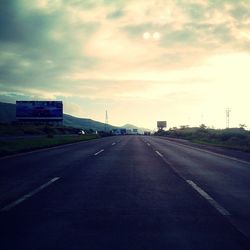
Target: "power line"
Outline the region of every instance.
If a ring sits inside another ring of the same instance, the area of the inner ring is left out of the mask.
[[[230,122],[230,113],[231,111],[228,107],[226,110],[226,128],[229,128]]]
[[[107,131],[108,127],[108,113],[106,109],[105,116],[105,133]]]

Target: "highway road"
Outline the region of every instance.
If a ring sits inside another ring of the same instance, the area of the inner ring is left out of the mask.
[[[7,157],[0,159],[0,250],[19,249],[54,249],[114,250],[125,249],[147,250],[168,249],[250,249],[250,162],[247,157],[240,159],[236,151],[237,158],[225,151],[217,152],[160,137],[146,136],[116,136],[78,143]]]

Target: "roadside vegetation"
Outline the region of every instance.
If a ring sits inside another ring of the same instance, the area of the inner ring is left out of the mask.
[[[54,126],[46,124],[26,124],[11,122],[13,123],[0,123],[0,136],[13,136],[34,135],[46,135],[50,134],[57,135],[77,134],[79,130],[79,129],[72,127],[68,127],[60,125],[56,126]],[[86,132],[90,133],[94,131],[92,131],[86,130]]]
[[[250,152],[250,131],[246,130],[242,124],[239,128],[217,129],[207,128],[203,123],[200,127],[196,127],[182,126],[179,128],[171,128],[167,131],[159,131],[155,134],[157,135],[188,140],[192,142],[217,146],[228,148],[235,149],[243,151]]]
[[[98,135],[90,134],[85,134],[87,135],[69,136],[49,136],[34,138],[24,138],[13,140],[0,140],[0,156],[4,156],[8,155],[13,154],[30,151],[32,150],[46,148],[65,144],[95,139],[99,138],[99,136]]]
[[[8,123],[2,123],[0,126],[0,157],[12,154],[30,151],[32,150],[51,147],[70,143],[88,140],[99,138],[100,136],[96,134],[94,130],[84,130],[84,134],[79,134],[79,131],[83,131],[83,130],[71,127],[61,126],[55,126],[43,124],[30,124]]]

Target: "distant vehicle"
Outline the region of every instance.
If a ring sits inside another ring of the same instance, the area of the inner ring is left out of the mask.
[[[120,129],[120,131],[121,135],[125,135],[127,133],[126,129]]]
[[[126,129],[113,129],[112,132],[113,135],[125,135],[127,133]]]
[[[79,132],[78,130],[78,135],[85,135],[85,131],[84,130],[80,130]]]

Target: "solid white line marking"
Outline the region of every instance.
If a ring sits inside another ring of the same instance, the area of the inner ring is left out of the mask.
[[[194,189],[204,198],[216,209],[223,215],[226,216],[230,216],[230,213],[224,208],[219,204],[208,194],[198,186],[192,181],[190,180],[186,180],[187,183]]]
[[[104,149],[103,149],[99,151],[94,154],[96,156],[104,151]]]
[[[47,187],[56,181],[60,179],[60,177],[56,177],[52,179],[48,182],[42,185],[36,189],[29,193],[25,195],[19,199],[2,208],[0,211],[3,212],[3,211],[7,211],[23,202],[28,199],[30,198]]]
[[[250,165],[250,162],[243,160],[233,157],[218,153],[215,153],[215,152],[203,149],[191,146],[182,144],[177,142],[174,142],[170,140],[166,139],[167,141],[177,145],[182,146],[187,148],[196,150],[202,152],[208,153],[212,155],[218,156],[219,157],[223,157],[223,158],[239,162],[241,163]],[[197,145],[198,147],[198,144]]]
[[[81,144],[81,143],[83,144],[91,142],[92,141],[97,139],[93,139],[93,140],[81,141],[70,143],[65,144],[56,146],[48,147],[49,148],[34,149],[34,150],[22,153],[17,153],[12,155],[8,155],[6,156],[0,157],[0,160],[8,159],[11,158],[24,156],[35,153],[45,152],[50,150],[61,149],[59,148],[69,147],[73,145]],[[99,140],[101,140],[100,138]]]
[[[115,141],[113,144],[112,142],[112,146],[116,144]]]
[[[161,157],[163,157],[163,155],[158,151],[154,151]]]

